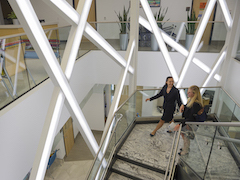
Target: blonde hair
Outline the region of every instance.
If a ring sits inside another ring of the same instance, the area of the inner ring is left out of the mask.
[[[203,101],[201,96],[199,87],[195,85],[192,86],[188,88],[191,89],[194,95],[193,97],[189,98],[188,99],[187,103],[187,107],[192,107],[194,102],[199,103],[203,108]]]

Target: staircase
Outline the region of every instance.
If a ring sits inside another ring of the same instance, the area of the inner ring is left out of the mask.
[[[139,180],[159,180],[164,179],[166,169],[168,164],[169,158],[170,153],[173,140],[173,133],[167,133],[168,123],[164,124],[162,128],[158,130],[155,136],[151,137],[149,134],[155,127],[158,123],[150,123],[148,124],[136,124],[135,126],[128,136],[126,140],[118,149],[114,156],[110,170],[108,174],[105,179],[114,180],[134,179]]]

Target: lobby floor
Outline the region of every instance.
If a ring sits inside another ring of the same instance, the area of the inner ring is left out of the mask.
[[[76,141],[75,142],[68,156],[63,159],[65,160],[58,159],[57,158],[46,173],[44,179],[47,180],[55,179],[58,180],[84,180],[86,177],[89,171],[92,164],[94,158],[87,146],[79,132],[74,141]],[[94,136],[99,145],[101,139],[102,133],[102,131],[93,131]]]

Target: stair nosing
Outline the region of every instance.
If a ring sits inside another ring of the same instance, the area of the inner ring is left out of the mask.
[[[115,158],[118,159],[119,159],[126,162],[139,166],[143,168],[144,168],[154,171],[158,173],[165,174],[166,171],[158,168],[153,167],[149,165],[139,162],[136,161],[125,157],[121,156],[117,154],[116,154]]]
[[[111,168],[110,171],[118,174],[122,176],[136,180],[144,180],[139,178],[124,172],[116,169],[115,168]]]

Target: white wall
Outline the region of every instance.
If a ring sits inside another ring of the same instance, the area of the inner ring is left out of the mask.
[[[98,0],[100,1],[96,1],[96,13],[97,21],[100,22],[110,22],[119,21],[115,12],[122,14],[123,10],[123,7],[129,7],[129,0],[121,0],[123,1],[115,0]],[[166,15],[164,20],[170,19],[170,21],[186,21],[187,16],[186,15],[186,7],[190,7],[192,1],[190,0],[181,0],[181,3],[176,3],[176,1],[174,0],[162,0],[161,3],[162,8],[167,8],[168,6],[168,11]],[[119,37],[119,28],[117,24],[115,23],[99,23],[98,26],[98,31],[104,38],[109,39],[118,39]],[[139,12],[141,16],[142,16],[146,19],[145,13],[141,7]],[[152,7],[152,12],[155,14],[159,9],[159,7]],[[177,27],[175,32],[177,32],[180,25],[180,23],[174,23],[178,26]],[[174,24],[172,23],[166,23],[169,25]]]
[[[38,19],[44,19],[46,23],[51,22],[57,22],[59,26],[68,25],[70,24],[68,23],[63,19],[42,1],[40,0],[30,0],[35,11],[38,17]],[[71,6],[72,6],[72,0],[66,0]]]
[[[95,89],[92,95],[88,101],[85,105],[82,110],[85,117],[87,117],[87,120],[91,129],[94,130],[103,131],[105,123],[104,112],[104,94],[103,90],[105,85],[98,85],[101,87],[94,87],[99,89]]]
[[[23,179],[32,166],[38,144],[42,130],[52,93],[53,89],[52,81],[48,80],[32,90],[28,93],[5,108],[0,113],[0,141],[1,145],[0,152],[2,154],[1,159],[1,164],[5,166],[0,169],[0,179],[7,179],[12,180],[19,179]],[[83,58],[76,63],[70,83],[73,90],[79,103],[83,99],[94,84],[92,76],[93,72],[85,67],[92,67],[91,61]],[[70,116],[66,108],[64,106],[61,116],[57,132],[60,130]]]
[[[237,101],[239,105],[240,103],[240,77],[239,79],[240,72],[239,74],[240,66],[240,62],[234,59],[231,59],[230,66],[229,64],[229,69],[226,80],[224,87],[224,89]]]
[[[51,98],[51,93],[53,89],[53,85],[49,79],[4,109],[0,113],[0,141],[1,147],[0,154],[4,155],[1,159],[1,164],[8,168],[0,168],[1,179],[6,179],[13,180],[23,178],[31,168],[32,166],[35,154],[48,108],[49,102]],[[82,101],[94,84],[114,84],[118,83],[121,67],[101,51],[91,51],[79,60],[75,65],[70,84],[78,102]],[[138,79],[137,85],[156,86],[163,86],[165,79],[169,74],[169,71],[165,68],[166,66],[161,53],[153,52],[139,52]],[[102,121],[104,118],[104,106],[103,93],[101,94],[94,93],[87,105],[89,111],[84,114],[91,128],[95,129],[100,128],[93,125],[98,121]],[[203,76],[198,73],[199,69],[192,65],[191,71],[186,77],[187,81],[184,85],[188,86],[193,84],[200,85],[202,82]],[[208,64],[213,64],[214,58],[218,54],[204,53],[199,53],[195,55]],[[70,115],[64,105],[57,130],[57,132],[60,130]],[[177,71],[180,71],[183,60],[181,56],[176,53],[171,53],[174,63],[177,62]],[[102,111],[101,117],[95,116]],[[124,51],[120,53],[124,56]]]

